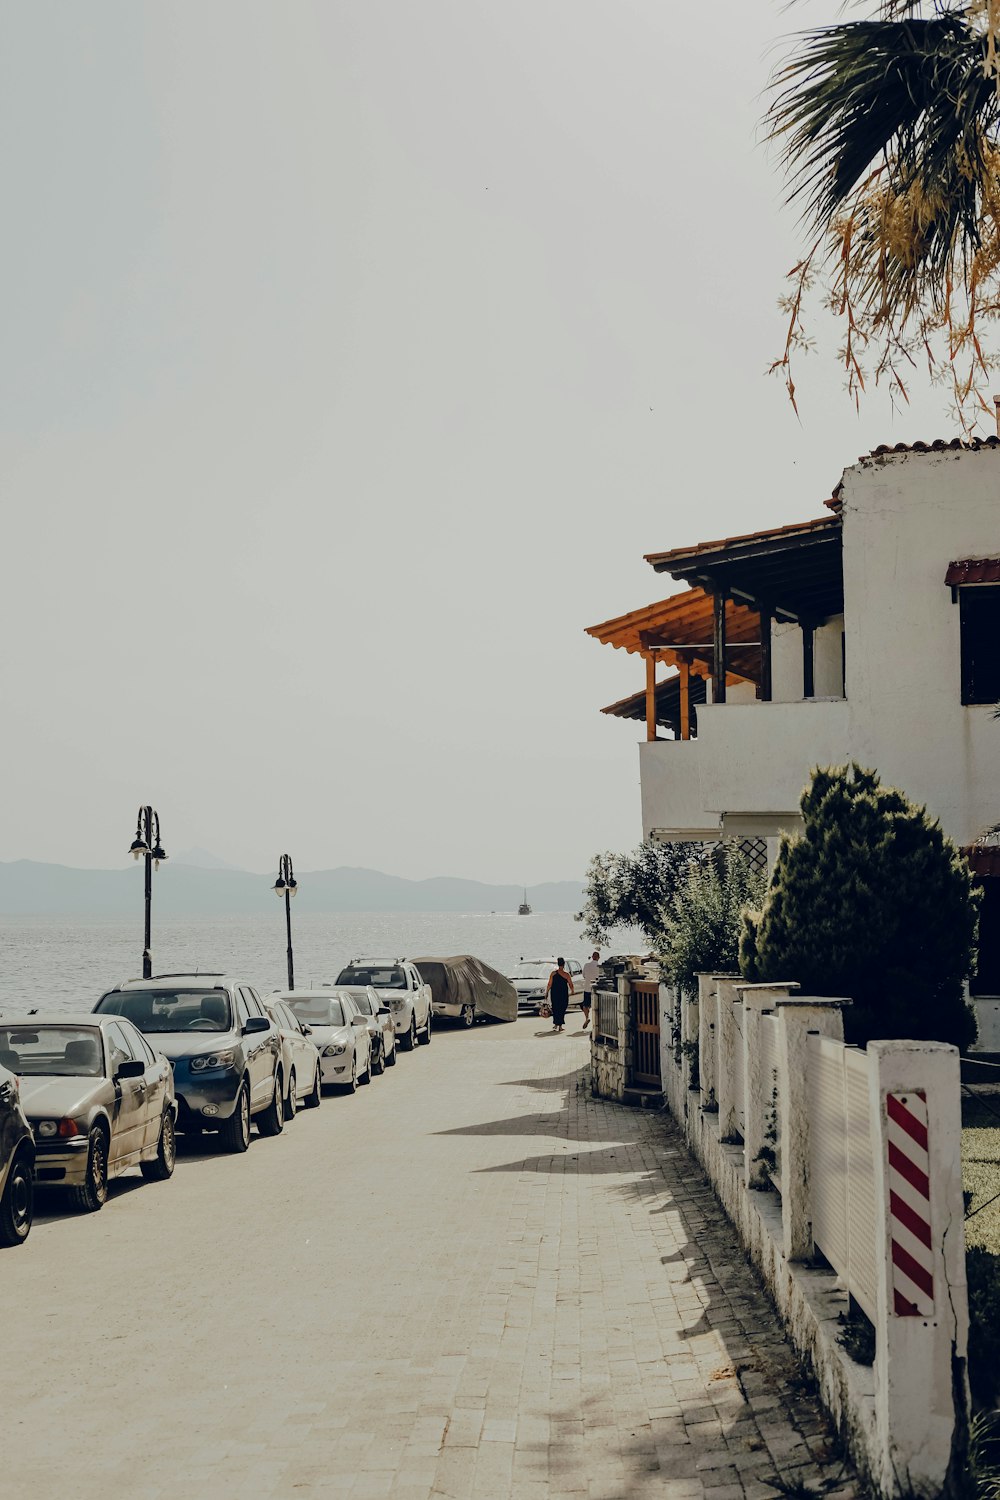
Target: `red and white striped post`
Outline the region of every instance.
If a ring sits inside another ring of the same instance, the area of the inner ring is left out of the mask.
[[[879,1478],[883,1493],[933,1497],[952,1495],[964,1470],[968,1409],[966,1366],[968,1311],[964,1252],[959,1054],[955,1048],[932,1042],[881,1041],[868,1044],[870,1097],[874,1155],[878,1300],[875,1406],[882,1472]]]

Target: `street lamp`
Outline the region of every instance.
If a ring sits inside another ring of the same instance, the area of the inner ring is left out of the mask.
[[[276,895],[284,897],[286,920],[287,946],[286,950],[287,962],[288,988],[290,992],[294,989],[293,953],[292,946],[290,908],[290,898],[297,894],[298,884],[294,876],[291,858],[286,853],[280,857],[278,878],[273,888]]]
[[[139,808],[135,837],[129,851],[137,861],[142,857],[145,862],[144,880],[145,896],[144,946],[142,960],[142,978],[147,979],[152,978],[151,941],[151,919],[152,869],[168,858],[160,843],[160,827],[158,814],[150,805]]]

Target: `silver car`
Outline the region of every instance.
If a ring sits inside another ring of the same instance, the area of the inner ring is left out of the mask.
[[[14,1246],[24,1242],[30,1231],[33,1213],[33,1175],[35,1151],[31,1129],[20,1103],[18,1078],[4,1067],[0,1065],[0,1246]]]
[[[358,1011],[351,996],[326,988],[285,993],[285,1001],[296,1016],[310,1027],[312,1034],[311,1040],[319,1052],[323,1085],[335,1087],[349,1093],[355,1092],[358,1084],[367,1084],[371,1082],[372,1043],[366,1020]]]
[[[308,1108],[318,1107],[322,1100],[322,1074],[318,1051],[311,1039],[312,1033],[308,1024],[301,1022],[287,1003],[292,996],[278,992],[264,1001],[265,1008],[281,1036],[286,1094],[284,1102],[285,1121],[293,1119],[300,1102]]]
[[[396,1047],[396,1032],[392,1010],[379,996],[371,985],[363,991],[352,991],[351,997],[358,1012],[365,1017],[372,1040],[372,1070],[377,1075],[383,1074],[386,1067],[395,1066],[397,1060]]]
[[[20,1077],[20,1100],[35,1137],[35,1182],[69,1189],[78,1208],[98,1211],[107,1200],[109,1180],[138,1164],[147,1180],[165,1180],[174,1173],[176,1101],[170,1065],[164,1055],[155,1053],[138,1030],[123,1016],[84,1013],[5,1019],[0,1023],[0,1064]]]

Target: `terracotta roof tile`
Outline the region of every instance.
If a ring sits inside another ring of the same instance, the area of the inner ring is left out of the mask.
[[[961,852],[965,855],[973,874],[982,878],[1000,878],[1000,845],[988,845],[984,844],[964,847]]]
[[[944,580],[945,584],[953,586],[978,583],[1000,583],[1000,558],[980,558],[955,561],[949,563]]]
[[[895,454],[940,452],[949,450],[958,451],[979,451],[985,449],[994,449],[1000,447],[1000,436],[992,435],[985,438],[974,437],[969,439],[954,438],[950,440],[938,439],[929,442],[921,440],[910,443],[899,443],[894,445],[882,444],[866,454],[860,455],[859,461],[863,462],[870,458],[887,456]]]
[[[807,535],[817,531],[829,531],[834,534],[840,526],[839,516],[824,516],[759,531],[700,543],[693,546],[673,549],[667,551],[645,555],[645,561],[658,565],[674,560],[696,558],[710,553],[722,551],[737,546],[787,537],[792,540],[799,535]]]

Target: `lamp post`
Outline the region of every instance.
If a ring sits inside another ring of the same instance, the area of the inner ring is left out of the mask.
[[[145,900],[144,945],[142,960],[142,978],[147,979],[152,978],[151,934],[152,869],[168,858],[160,843],[160,827],[158,814],[150,805],[139,808],[135,838],[129,850],[137,861],[141,857],[145,860],[144,881]]]
[[[290,909],[290,898],[297,894],[298,884],[294,876],[291,858],[286,853],[280,857],[278,878],[273,888],[278,897],[284,896],[286,923],[287,945],[286,949],[288,986],[289,991],[294,990],[294,977]]]

